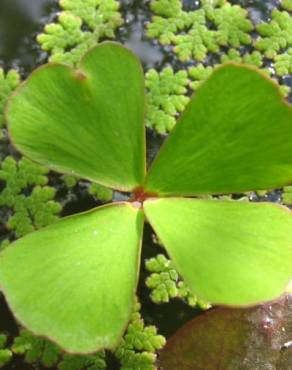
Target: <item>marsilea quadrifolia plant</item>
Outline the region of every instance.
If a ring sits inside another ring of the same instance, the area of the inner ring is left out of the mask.
[[[48,227],[29,234],[5,249],[0,256],[0,287],[17,319],[34,333],[48,337],[70,352],[86,353],[105,348],[112,349],[117,345],[125,329],[131,313],[139,272],[143,224],[146,219],[151,224],[186,283],[201,298],[212,303],[236,306],[250,305],[275,298],[283,293],[292,275],[292,218],[289,210],[273,204],[205,199],[199,195],[249,192],[256,189],[269,189],[282,186],[292,181],[292,109],[281,97],[275,84],[250,67],[232,64],[218,68],[193,97],[147,173],[145,162],[145,97],[142,68],[135,56],[124,47],[108,42],[96,47],[86,54],[76,70],[64,65],[48,64],[36,70],[11,98],[6,111],[6,119],[11,137],[16,147],[28,157],[57,171],[76,175],[121,191],[133,193],[129,202],[117,202],[80,214],[65,218]]]

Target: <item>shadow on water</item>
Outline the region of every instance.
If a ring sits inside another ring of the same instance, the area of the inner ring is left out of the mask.
[[[40,30],[51,14],[56,6],[56,0],[1,0],[0,11],[0,60],[2,65],[7,69],[13,67],[19,69],[23,72],[28,73],[41,61],[40,58],[45,56],[40,51],[38,46],[35,41],[36,32]]]

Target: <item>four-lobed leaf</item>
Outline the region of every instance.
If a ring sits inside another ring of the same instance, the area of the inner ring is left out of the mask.
[[[163,196],[189,196],[203,194],[238,192],[281,186],[292,181],[292,108],[282,100],[276,85],[252,68],[233,64],[217,69],[191,100],[181,118],[145,178],[144,85],[141,65],[128,50],[113,43],[103,43],[92,50],[84,57],[77,70],[58,64],[48,65],[36,71],[18,90],[11,99],[6,112],[9,132],[17,148],[32,159],[59,171],[90,179],[114,189],[132,192],[134,202],[117,204],[65,219],[15,242],[0,254],[0,287],[17,318],[35,333],[49,337],[70,352],[88,353],[103,348],[112,348],[116,346],[128,321],[138,276],[143,217],[142,202],[148,219],[158,233],[174,263],[194,293],[210,302],[232,305],[246,305],[273,298],[282,293],[291,277],[292,255],[292,218],[287,210],[268,205],[237,203],[215,200],[210,201],[168,198]],[[149,200],[153,195],[161,199]]]

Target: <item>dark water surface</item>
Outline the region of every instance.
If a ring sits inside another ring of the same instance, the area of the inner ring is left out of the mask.
[[[40,31],[45,23],[51,18],[57,8],[57,0],[0,0],[0,63],[7,69],[13,67],[19,69],[26,74],[32,70],[36,65],[43,61],[46,56],[40,49],[35,40],[36,33]]]
[[[36,34],[41,32],[44,25],[55,18],[58,10],[57,0],[0,0],[0,66],[7,70],[12,67],[19,69],[24,77],[38,65],[46,61],[47,54],[42,51],[35,41]],[[149,21],[151,16],[148,5],[150,1],[140,0],[121,0],[122,10],[125,20],[125,25],[119,30],[117,39],[132,49],[141,59],[146,70],[153,67],[160,69],[170,64],[176,69],[180,68],[183,64],[179,62],[173,54],[168,52],[170,47],[163,47],[155,41],[147,39],[144,35],[145,24]],[[142,263],[142,268],[139,286],[139,294],[142,305],[142,313],[147,323],[157,325],[161,334],[168,336],[174,333],[180,326],[200,312],[199,310],[190,308],[181,301],[174,301],[168,304],[156,305],[149,300],[149,292],[145,286],[144,282],[147,275]],[[86,191],[86,183],[82,182],[71,191],[67,191],[61,186],[58,175],[51,174],[50,185],[57,186],[59,199],[64,205],[63,215],[72,214],[95,207],[97,203]],[[263,1],[233,0],[232,3],[244,6],[248,9],[255,23],[269,19],[270,10],[279,5],[277,0]],[[10,338],[17,334],[18,328],[3,299],[0,294],[0,331],[4,331],[10,334]],[[144,237],[142,261],[163,252],[153,241],[151,228],[146,224]],[[163,140],[161,136],[149,131],[147,133],[149,162],[154,157]],[[10,370],[43,369],[43,367],[24,364],[20,356],[3,369]],[[198,5],[198,1],[184,0],[184,6],[186,10],[195,9]],[[277,191],[270,200],[278,201],[279,197]],[[118,365],[114,364],[110,369],[119,369]]]

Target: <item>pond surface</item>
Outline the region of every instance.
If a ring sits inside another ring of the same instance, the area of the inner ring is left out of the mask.
[[[40,48],[35,41],[36,34],[42,31],[44,25],[56,17],[58,9],[56,0],[0,0],[0,64],[6,70],[13,67],[21,71],[22,75],[26,76],[38,65],[44,62],[47,56]],[[154,67],[159,70],[170,63],[176,69],[184,65],[178,61],[174,55],[168,52],[169,48],[160,46],[157,42],[147,39],[144,35],[145,24],[149,21],[151,15],[148,8],[149,1],[141,0],[122,0],[122,11],[126,21],[124,26],[119,30],[117,39],[132,49],[141,59],[146,69]],[[180,326],[199,313],[199,309],[193,309],[178,300],[169,304],[155,305],[149,300],[149,293],[144,283],[146,275],[145,269],[142,269],[139,287],[139,296],[142,302],[142,313],[147,324],[156,324],[159,328],[159,332],[167,337],[175,332]],[[76,213],[96,206],[96,202],[84,190],[81,183],[75,193],[64,199],[60,190],[60,198],[65,204],[63,215]],[[274,0],[264,1],[235,0],[231,3],[243,5],[248,9],[255,23],[268,19],[270,10],[279,5],[279,1]],[[0,295],[0,331],[5,331],[12,336],[18,333],[18,328],[3,300]],[[156,255],[162,252],[157,245],[153,243],[152,232],[148,224],[145,229],[143,254],[142,260]],[[148,132],[148,154],[152,159],[164,139],[162,137],[152,132]],[[17,358],[14,362],[3,369],[8,370],[42,369],[43,368],[24,364],[21,358]],[[184,0],[185,9],[195,9],[198,5],[198,1]],[[279,201],[280,195],[277,191],[260,200],[268,200]],[[52,175],[50,182],[58,187],[58,178]],[[113,365],[112,369],[118,369],[117,365]]]

